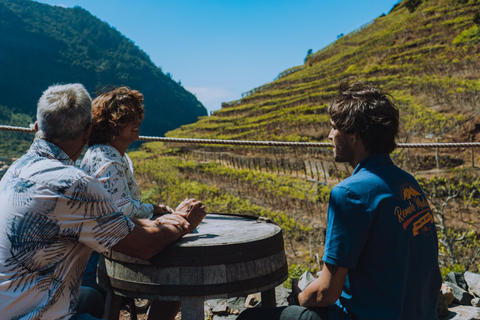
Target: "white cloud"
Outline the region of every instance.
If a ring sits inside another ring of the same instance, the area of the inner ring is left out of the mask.
[[[184,88],[196,96],[199,101],[206,107],[208,112],[221,109],[221,102],[227,102],[241,98],[241,94],[229,90],[224,88],[212,87],[202,87],[188,86],[184,86]]]
[[[52,6],[56,6],[65,8],[69,8],[67,5],[61,4],[45,3],[51,5]]]

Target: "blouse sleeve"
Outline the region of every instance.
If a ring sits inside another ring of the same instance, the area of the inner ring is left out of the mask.
[[[143,203],[139,200],[133,198],[130,192],[129,183],[123,167],[121,163],[115,161],[111,161],[104,164],[95,173],[96,178],[100,181],[111,196],[114,203],[126,216],[136,218],[151,218],[153,215],[153,205]]]

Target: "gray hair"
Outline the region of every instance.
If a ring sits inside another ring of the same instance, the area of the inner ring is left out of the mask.
[[[81,84],[67,84],[65,85],[55,85],[51,86],[46,90],[38,101],[37,112],[38,131],[36,137],[52,142],[60,142],[73,141],[79,139],[92,119],[91,112],[91,98],[85,87]]]

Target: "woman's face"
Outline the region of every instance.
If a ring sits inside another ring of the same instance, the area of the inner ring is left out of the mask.
[[[138,121],[128,123],[119,131],[119,135],[115,137],[115,140],[119,140],[128,145],[133,142],[139,139],[139,127],[141,124],[141,120],[136,120]]]

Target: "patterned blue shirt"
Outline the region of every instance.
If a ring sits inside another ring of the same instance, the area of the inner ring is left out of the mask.
[[[1,319],[70,319],[74,314],[84,270],[92,250],[104,252],[126,236],[134,228],[134,224],[118,210],[100,182],[75,166],[66,153],[52,143],[36,138],[28,153],[15,162],[9,169],[0,183],[0,301]]]

